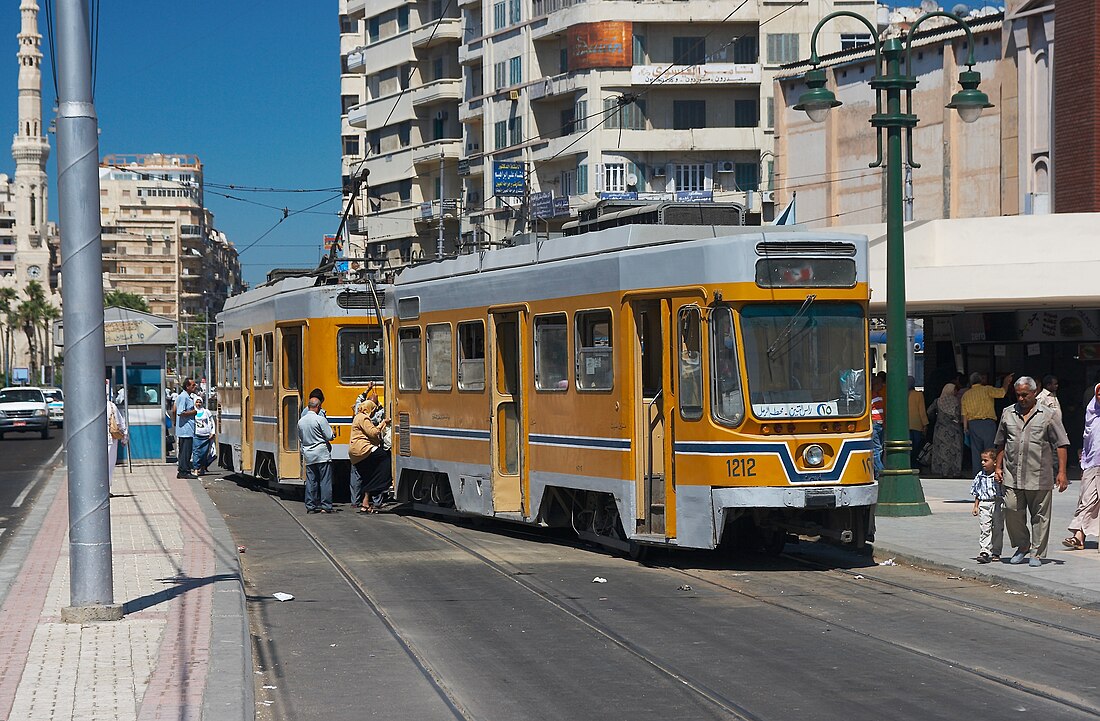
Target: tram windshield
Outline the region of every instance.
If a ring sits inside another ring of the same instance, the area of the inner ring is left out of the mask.
[[[852,417],[861,415],[865,408],[866,331],[864,314],[860,306],[854,303],[817,302],[811,294],[803,303],[750,305],[743,308],[741,321],[749,400],[753,415],[760,419],[785,418]]]

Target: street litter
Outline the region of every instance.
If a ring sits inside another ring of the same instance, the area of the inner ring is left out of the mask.
[[[246,551],[247,550],[245,546],[238,546],[236,551],[240,554],[241,553],[245,553]]]
[[[294,599],[294,595],[282,592],[276,592],[271,595],[276,599],[281,602],[289,601]]]
[[[269,690],[276,690],[278,687],[274,685],[264,685],[263,684],[262,689]]]
[[[597,576],[592,579],[592,583],[607,583],[607,579],[599,576]]]
[[[959,576],[948,576],[947,579],[950,580],[961,580],[961,577]]]
[[[1025,593],[1013,590],[1007,590],[1006,589],[1005,594],[1016,595],[1026,595]]]
[[[334,643],[329,645],[333,648],[337,647],[337,644]]]
[[[683,584],[678,587],[679,592],[680,591],[689,591],[693,590],[692,586],[687,584]]]
[[[865,577],[863,575],[857,574],[853,576],[856,579],[864,579]]]
[[[878,566],[898,566],[894,558],[890,558],[879,563]]]

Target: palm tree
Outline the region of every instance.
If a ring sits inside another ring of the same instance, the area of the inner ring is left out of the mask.
[[[33,300],[26,300],[19,304],[16,310],[17,321],[26,336],[28,346],[30,373],[32,379],[37,378],[38,372],[38,336],[37,331],[40,312],[39,308]]]
[[[47,301],[43,303],[42,312],[42,341],[40,345],[41,353],[41,360],[43,367],[50,366],[51,348],[52,347],[50,329],[54,321],[59,320],[62,316],[60,309]],[[54,379],[46,379],[52,383]]]
[[[18,292],[13,287],[0,287],[0,350],[3,356],[4,385],[10,384],[10,349],[14,310],[13,304],[18,298]]]

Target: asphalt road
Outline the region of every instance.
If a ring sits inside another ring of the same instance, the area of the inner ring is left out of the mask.
[[[480,527],[412,515],[306,515],[300,502],[285,502],[219,478],[206,483],[241,547],[253,628],[259,720],[362,719],[776,719],[804,718],[841,720],[1034,718],[1077,719],[1100,717],[1100,614],[1046,600],[1003,594],[1005,590],[903,567],[858,567],[863,561],[791,546],[788,558],[726,557],[711,553],[663,554],[648,566],[549,536],[492,524]],[[271,596],[278,591],[295,595],[283,604]]]
[[[21,523],[42,486],[50,466],[59,462],[63,431],[59,429],[51,429],[51,439],[43,440],[36,434],[8,434],[0,443],[0,455],[4,459],[0,466],[0,553],[4,550],[8,541]]]

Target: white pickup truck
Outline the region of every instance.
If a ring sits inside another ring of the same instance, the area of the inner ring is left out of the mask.
[[[50,438],[48,405],[43,390],[35,387],[5,387],[0,390],[0,440],[9,432],[39,432],[42,439]]]

